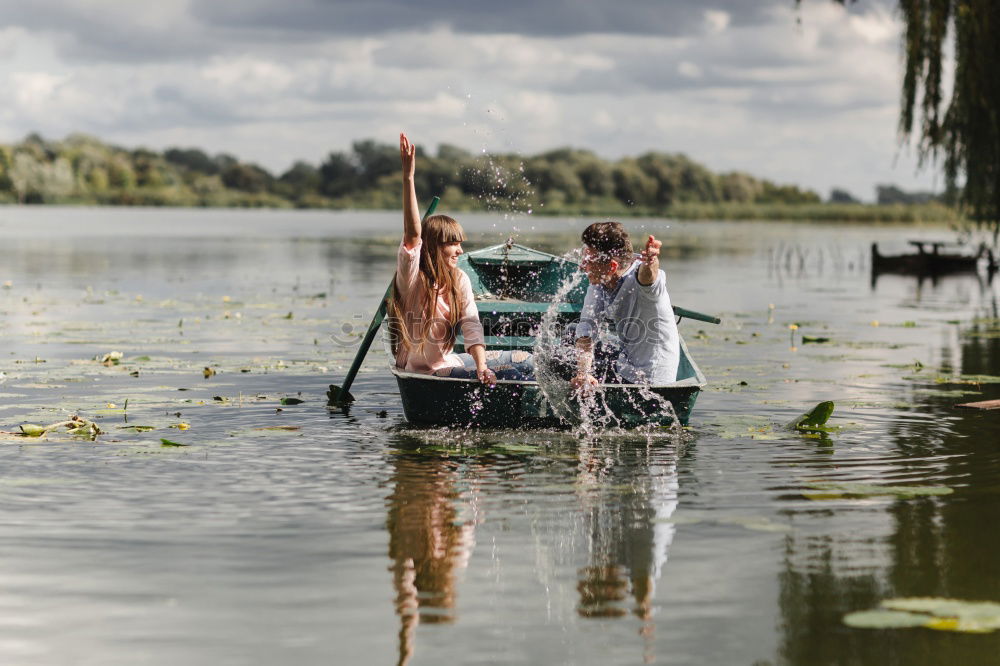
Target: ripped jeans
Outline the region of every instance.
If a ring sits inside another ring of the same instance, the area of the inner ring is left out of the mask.
[[[493,350],[486,352],[486,363],[488,368],[494,372],[498,380],[534,381],[534,363],[532,354],[524,351]],[[444,368],[435,372],[434,375],[466,379],[473,379],[477,378],[475,359],[468,353],[457,354],[465,366]]]

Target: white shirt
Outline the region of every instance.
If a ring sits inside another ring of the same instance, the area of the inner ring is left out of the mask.
[[[614,289],[609,290],[602,285],[590,285],[587,290],[579,324],[576,330],[576,337],[595,337],[600,322],[607,318],[622,345],[622,352],[616,362],[618,372],[626,382],[659,385],[676,382],[680,353],[679,336],[675,318],[666,285],[664,272],[660,269],[651,285],[645,286],[638,282],[638,269],[642,262],[636,261],[619,279]]]

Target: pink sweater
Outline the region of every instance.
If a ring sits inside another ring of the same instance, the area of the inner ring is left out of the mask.
[[[419,274],[419,265],[421,241],[413,248],[408,250],[402,242],[398,251],[395,284],[396,296],[401,299],[408,333],[415,343],[408,351],[400,345],[397,352],[396,366],[406,371],[429,374],[446,367],[459,367],[463,365],[459,356],[453,352],[453,345],[447,342],[448,324],[451,307],[444,294],[439,292],[437,296],[435,320],[428,326],[421,326],[426,305]],[[464,306],[459,320],[466,349],[476,344],[485,344],[484,334],[475,303],[470,280],[464,272],[460,271],[459,289]]]

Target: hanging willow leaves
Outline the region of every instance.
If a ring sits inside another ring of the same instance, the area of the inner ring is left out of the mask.
[[[949,197],[979,226],[992,229],[994,244],[1000,234],[1000,76],[996,76],[1000,68],[1000,3],[995,0],[899,0],[899,11],[904,25],[903,48],[905,67],[902,83],[902,102],[899,119],[902,136],[915,139],[922,166],[941,159]],[[948,38],[953,40],[954,74],[952,86],[943,74]],[[858,0],[832,0],[841,4],[854,4]]]

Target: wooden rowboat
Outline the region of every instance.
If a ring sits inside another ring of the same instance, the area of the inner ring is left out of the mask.
[[[458,266],[470,276],[488,349],[533,350],[542,318],[552,305],[557,327],[579,320],[587,285],[585,277],[575,262],[510,242],[461,255]],[[406,419],[412,423],[439,426],[519,427],[548,427],[589,418],[575,397],[560,406],[561,418],[554,410],[538,381],[498,381],[496,387],[486,387],[476,380],[434,376],[405,372],[393,366],[389,369],[396,378]],[[677,381],[661,386],[617,384],[600,385],[589,408],[596,409],[602,426],[631,428],[646,425],[687,424],[698,395],[707,382],[680,338],[681,356]],[[674,307],[677,316],[718,323],[718,318]],[[456,352],[465,351],[461,335],[456,341]],[[560,302],[553,307],[554,297],[562,290]]]

